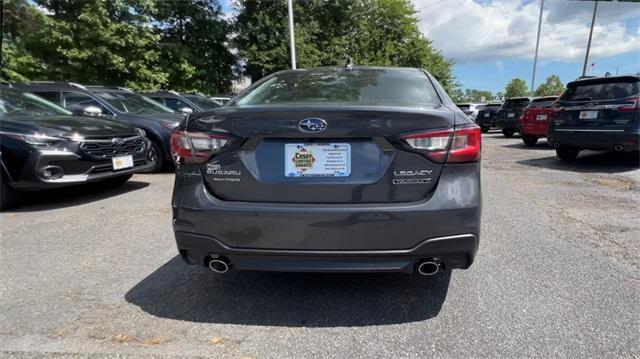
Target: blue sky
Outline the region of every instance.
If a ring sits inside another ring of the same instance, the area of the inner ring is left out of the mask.
[[[503,90],[505,85],[511,78],[520,77],[530,85],[540,0],[413,0],[416,8],[421,30],[446,57],[455,61],[454,75],[463,88],[489,90],[495,93]],[[594,1],[545,0],[544,7],[536,85],[552,74],[558,75],[566,83],[581,75]],[[589,64],[595,63],[595,75],[601,75],[607,72],[615,73],[617,66],[619,74],[640,72],[640,3],[599,1]],[[221,0],[223,11],[228,14],[232,11],[229,0]]]

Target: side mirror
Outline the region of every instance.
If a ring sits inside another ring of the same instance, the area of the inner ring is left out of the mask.
[[[193,113],[193,109],[189,107],[183,107],[179,109],[179,112],[186,115],[189,114]]]
[[[102,109],[96,106],[88,106],[83,109],[84,114],[91,116],[101,116],[103,112],[102,113]]]

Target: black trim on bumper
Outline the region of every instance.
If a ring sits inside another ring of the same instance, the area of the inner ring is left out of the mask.
[[[465,269],[471,265],[475,257],[478,247],[478,239],[476,235],[466,234],[427,239],[412,248],[406,249],[382,250],[347,250],[343,251],[327,250],[295,250],[236,248],[227,246],[220,241],[213,237],[183,232],[175,232],[176,240],[179,251],[186,263],[205,266],[210,258],[217,256],[224,256],[229,258],[233,266],[240,270],[282,271],[301,272],[399,272],[412,273],[417,262],[424,258],[438,258],[446,269],[460,268]]]

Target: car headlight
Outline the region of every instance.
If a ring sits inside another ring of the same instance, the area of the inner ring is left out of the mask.
[[[172,130],[176,128],[180,125],[180,122],[166,121],[161,121],[161,123],[162,127]]]
[[[146,131],[140,128],[135,128],[136,131],[138,135],[143,136],[143,137],[146,136]]]
[[[22,141],[30,145],[41,148],[48,148],[57,147],[62,144],[66,142],[66,140],[62,138],[58,137],[53,137],[42,134],[38,134],[30,135],[14,133],[2,133],[20,141]]]

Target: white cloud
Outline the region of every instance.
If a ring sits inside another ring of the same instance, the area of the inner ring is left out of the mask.
[[[475,61],[500,61],[508,59],[531,59],[534,53],[540,0],[526,3],[516,0],[497,0],[481,3],[470,0],[414,0],[421,29],[425,34],[444,55],[461,63]],[[585,52],[593,6],[593,1],[545,0],[539,56],[540,60],[573,61],[583,58]],[[591,52],[592,56],[608,57],[640,50],[640,3],[600,1],[594,31]]]

